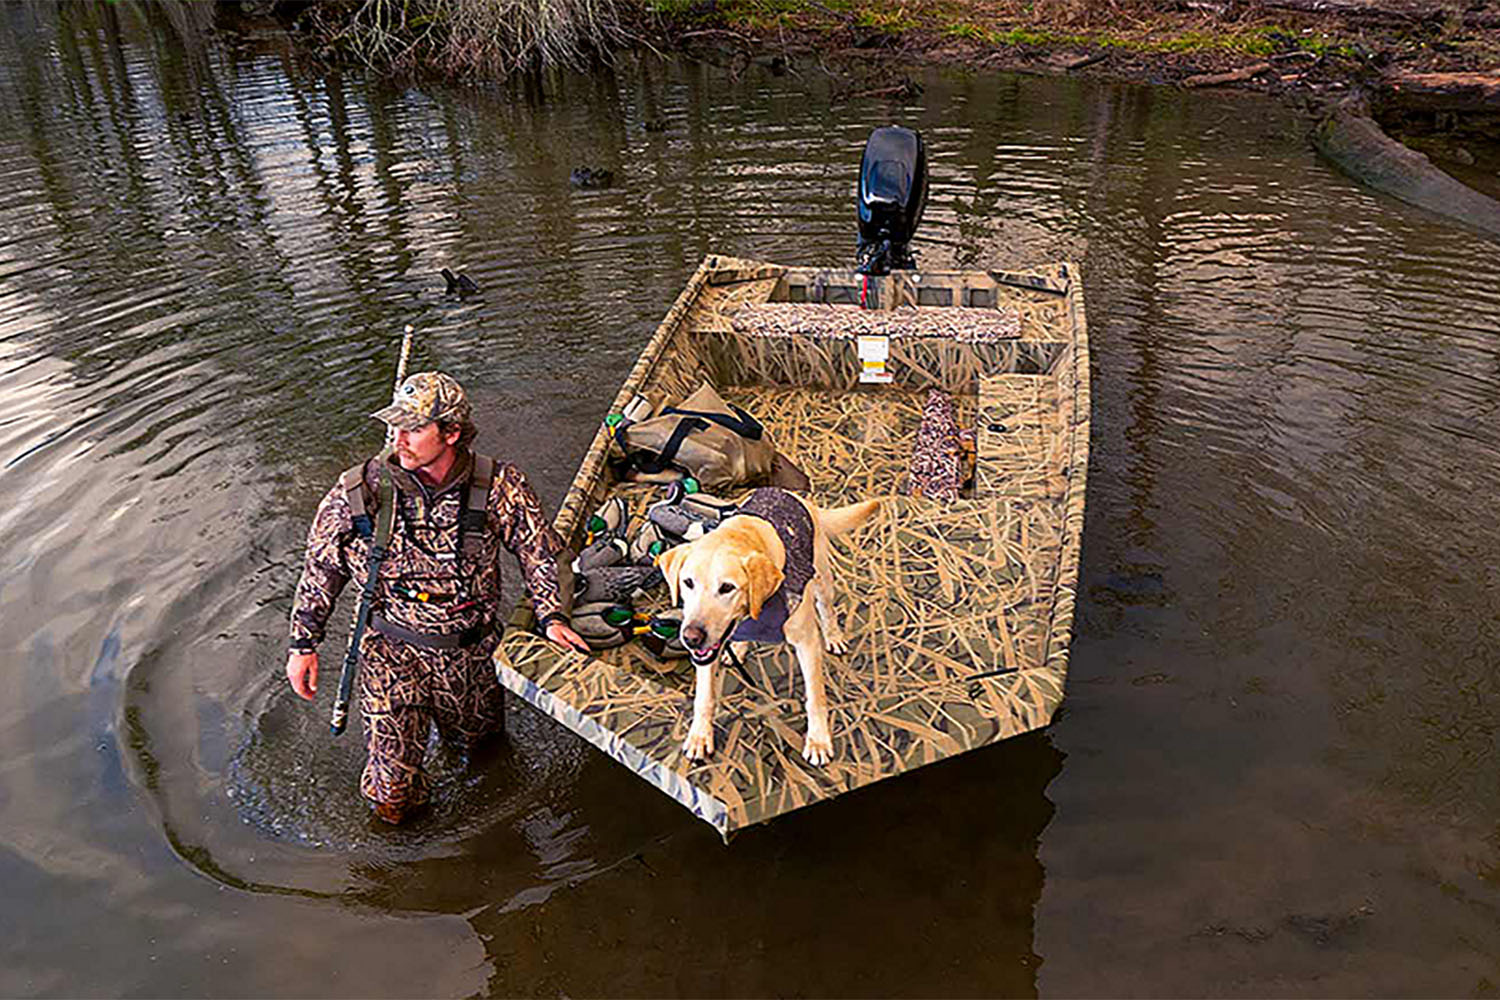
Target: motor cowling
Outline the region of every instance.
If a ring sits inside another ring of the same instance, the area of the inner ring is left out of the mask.
[[[925,145],[919,132],[898,126],[884,126],[872,131],[864,150],[858,187],[858,228],[857,271],[877,276],[893,269],[913,269],[916,265],[909,245],[922,218],[927,196],[927,166]]]

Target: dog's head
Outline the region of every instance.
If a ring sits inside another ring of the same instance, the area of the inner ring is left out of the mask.
[[[711,663],[717,658],[737,625],[745,619],[759,617],[764,602],[782,585],[783,573],[760,547],[727,525],[693,542],[680,545],[661,553],[655,560],[668,583],[674,604],[680,604],[683,613],[682,640],[696,666]]]

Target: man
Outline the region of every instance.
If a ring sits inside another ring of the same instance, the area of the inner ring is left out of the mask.
[[[490,659],[501,627],[499,549],[502,545],[518,558],[537,617],[552,643],[587,652],[587,645],[566,623],[558,577],[558,555],[564,548],[522,472],[513,465],[476,455],[469,449],[476,432],[464,390],[447,374],[426,371],[406,378],[391,405],[372,415],[394,429],[394,453],[348,470],[321,502],[308,536],[305,567],[294,598],[287,676],[298,696],[311,700],[317,688],[319,646],[337,595],[351,579],[363,589],[381,506],[390,498],[395,512],[387,554],[379,570],[370,623],[361,640],[361,707],[369,752],[360,787],[381,819],[396,824],[426,801],[427,781],[423,766],[430,727],[435,723],[444,739],[463,749],[503,727],[503,695]]]

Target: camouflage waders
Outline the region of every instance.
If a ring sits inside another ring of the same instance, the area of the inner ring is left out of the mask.
[[[361,639],[361,710],[369,755],[361,778],[361,791],[368,799],[405,811],[420,805],[427,799],[427,780],[423,767],[431,725],[436,724],[441,738],[453,748],[465,752],[485,736],[501,731],[504,721],[503,689],[495,678],[491,657],[496,642],[493,636],[468,649],[449,650],[427,649],[371,631]]]
[[[556,559],[563,546],[521,471],[508,462],[496,462],[485,504],[470,500],[465,519],[465,496],[485,487],[473,481],[475,456],[462,449],[447,483],[428,488],[390,459],[382,470],[374,458],[363,465],[364,490],[354,504],[372,514],[380,496],[379,474],[391,477],[397,512],[388,554],[380,568],[371,623],[361,642],[360,698],[369,755],[361,784],[363,794],[378,803],[405,810],[424,802],[427,791],[423,765],[430,726],[436,724],[442,737],[462,749],[503,724],[503,696],[489,657],[498,637],[501,577],[498,559],[501,545],[517,557],[539,621],[562,620]],[[356,530],[349,494],[360,475],[356,470],[324,497],[309,533],[304,573],[297,588],[291,618],[291,649],[310,652],[321,642],[336,597],[350,581],[363,588],[371,540]]]

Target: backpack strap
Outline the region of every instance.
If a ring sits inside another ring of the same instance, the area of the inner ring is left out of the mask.
[[[461,497],[461,509],[458,530],[458,547],[464,555],[472,559],[477,558],[482,548],[487,520],[488,501],[496,473],[496,461],[491,457],[475,453],[471,474],[463,489]]]
[[[344,471],[341,475],[339,481],[352,515],[354,529],[362,538],[371,539],[374,534],[374,524],[367,503],[364,473],[366,463],[361,463]]]

